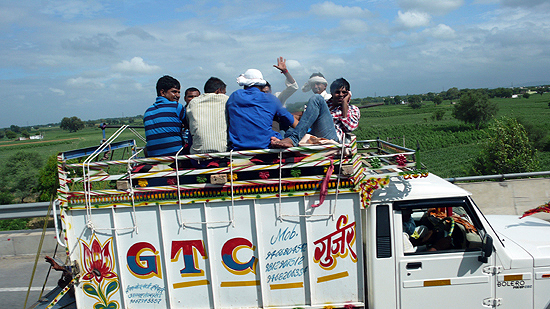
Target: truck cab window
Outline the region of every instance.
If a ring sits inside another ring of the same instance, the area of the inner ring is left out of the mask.
[[[405,254],[410,254],[454,250],[467,250],[481,247],[481,238],[479,229],[475,224],[467,210],[468,208],[455,202],[447,204],[443,202],[438,205],[428,205],[420,203],[416,205],[406,205],[406,207],[398,207],[401,213],[401,218],[403,230],[403,244]]]

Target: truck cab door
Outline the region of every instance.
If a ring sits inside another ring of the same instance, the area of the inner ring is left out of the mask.
[[[489,308],[494,306],[495,284],[491,270],[495,263],[495,255],[489,256],[486,263],[480,261],[482,241],[485,232],[466,198],[423,200],[409,202],[395,202],[393,212],[396,260],[396,267],[398,274],[400,308]]]

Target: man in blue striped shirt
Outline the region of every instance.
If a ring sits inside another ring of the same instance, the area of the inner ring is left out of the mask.
[[[169,76],[165,75],[159,79],[156,86],[157,94],[156,102],[148,108],[144,115],[144,123],[147,142],[146,148],[148,157],[166,156],[175,155],[184,145],[182,134],[183,121],[185,118],[185,110],[184,106],[178,103],[180,96],[180,82]]]

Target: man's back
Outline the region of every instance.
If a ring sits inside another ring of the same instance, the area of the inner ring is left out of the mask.
[[[159,96],[154,104],[148,108],[144,115],[144,123],[147,142],[147,154],[149,157],[174,155],[180,150],[183,145],[182,133],[182,123],[185,116],[185,111],[182,105],[175,101],[169,101],[168,99]]]
[[[270,144],[272,136],[282,138],[280,134],[272,130],[272,123],[275,115],[281,116],[286,123],[292,123],[294,119],[292,115],[282,107],[280,103],[275,96],[261,92],[257,87],[250,87],[234,91],[227,102],[227,109],[229,120],[229,139],[232,144],[234,150],[268,148]]]
[[[187,108],[187,117],[193,142],[190,151],[191,154],[199,153],[218,152],[223,152],[227,151],[227,122],[226,103],[229,97],[225,94],[205,93],[191,100]]]

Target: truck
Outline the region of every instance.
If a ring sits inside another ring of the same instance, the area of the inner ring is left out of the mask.
[[[469,192],[417,166],[414,151],[379,139],[359,141],[352,135],[342,144],[306,145],[285,149],[267,149],[147,158],[133,140],[115,142],[118,131],[100,146],[60,153],[58,157],[59,189],[56,209],[61,219],[59,243],[65,248],[64,270],[71,275],[40,308],[61,308],[65,298],[74,297],[77,308],[438,308],[550,308],[550,245],[550,223],[533,217],[485,216],[474,203]],[[121,158],[112,159],[115,151],[123,153]]]

